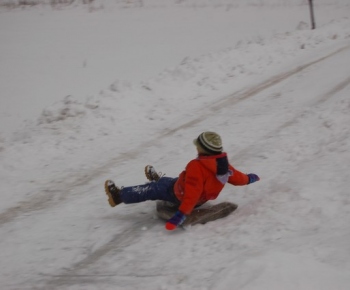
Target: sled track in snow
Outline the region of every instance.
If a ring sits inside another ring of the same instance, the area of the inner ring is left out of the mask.
[[[217,102],[208,109],[207,107],[201,110],[207,113],[192,120],[174,128],[165,130],[156,138],[142,143],[135,149],[123,153],[123,155],[115,158],[110,161],[103,166],[89,170],[73,177],[66,177],[66,182],[57,184],[51,184],[49,189],[43,189],[29,199],[21,202],[16,206],[8,209],[0,214],[0,226],[10,222],[22,214],[39,210],[43,210],[55,205],[60,202],[64,201],[69,195],[69,188],[75,188],[84,184],[92,179],[103,175],[110,167],[119,162],[137,158],[142,148],[153,146],[157,143],[159,139],[169,136],[181,130],[192,126],[199,123],[208,117],[208,114],[213,115],[223,108],[232,106],[257,94],[271,87],[308,68],[350,48],[350,44],[322,57],[286,72],[278,74],[263,82],[244,90],[239,91],[228,96]],[[321,97],[318,101],[320,103],[325,101],[338,91],[346,87],[350,82],[350,78],[347,78]],[[294,123],[298,116],[279,126],[278,131]],[[59,198],[52,198],[53,193],[59,194]],[[238,156],[244,152],[239,152]]]

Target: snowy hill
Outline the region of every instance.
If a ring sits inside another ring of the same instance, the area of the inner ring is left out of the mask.
[[[56,6],[39,4],[25,9],[2,6],[0,12],[1,65],[0,195],[1,255],[0,285],[2,289],[300,289],[348,289],[350,284],[350,229],[350,200],[348,187],[350,159],[350,7],[347,1],[318,1],[315,6],[317,30],[310,30],[307,1],[229,1],[106,1]],[[239,204],[238,210],[226,219],[169,233],[165,231],[163,222],[157,219],[153,202],[109,208],[103,189],[103,180],[111,178],[120,186],[144,183],[143,166],[150,163],[168,176],[177,176],[189,160],[195,157],[192,140],[205,129],[219,132],[232,163],[239,171],[258,173],[262,181],[246,187],[227,187],[215,202],[228,201]]]

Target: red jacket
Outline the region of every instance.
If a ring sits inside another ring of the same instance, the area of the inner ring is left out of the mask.
[[[223,188],[226,182],[238,186],[247,185],[249,180],[247,175],[233,168],[228,162],[226,153],[212,156],[207,156],[199,155],[197,159],[192,160],[187,164],[186,168],[180,175],[174,186],[174,191],[177,198],[180,202],[179,210],[186,215],[190,214],[195,206],[200,205],[210,200],[216,199]],[[228,170],[226,174],[221,176],[217,174],[220,170],[218,168],[218,158],[224,158],[227,163]]]

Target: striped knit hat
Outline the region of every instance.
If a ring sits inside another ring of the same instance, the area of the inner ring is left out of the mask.
[[[205,153],[213,155],[222,153],[222,149],[223,150],[221,137],[216,133],[207,131],[200,134],[197,139],[194,140],[194,144],[205,151]]]

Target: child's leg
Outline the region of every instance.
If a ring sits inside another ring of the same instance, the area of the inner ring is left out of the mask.
[[[174,194],[173,187],[177,179],[178,178],[162,177],[156,182],[152,182],[141,185],[135,186],[125,187],[121,189],[120,194],[122,202],[127,204],[132,203],[137,203],[142,202],[148,200],[162,200],[167,201],[178,204],[180,202],[176,198]]]

